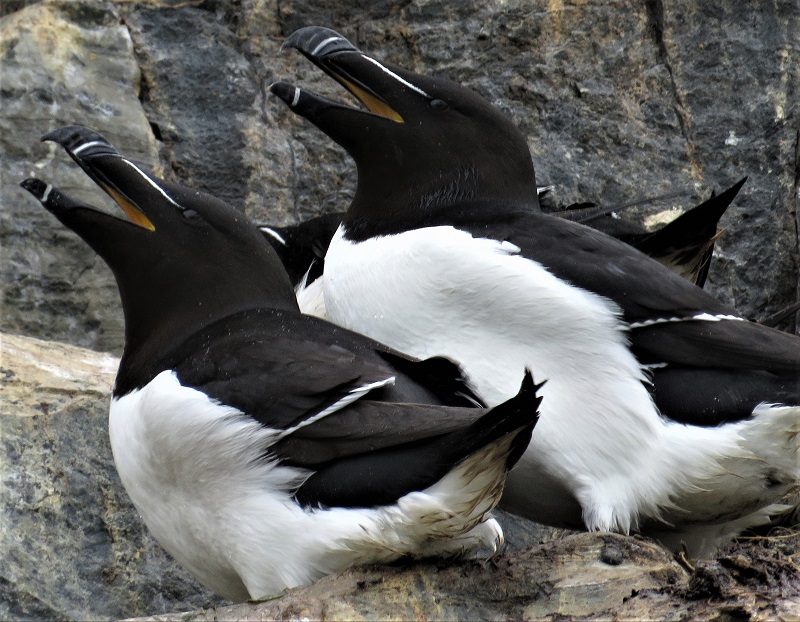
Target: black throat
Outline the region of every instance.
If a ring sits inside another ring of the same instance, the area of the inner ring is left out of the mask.
[[[535,181],[532,171],[528,179],[515,181],[511,176],[485,177],[475,165],[466,165],[437,173],[428,171],[427,176],[394,177],[389,173],[378,175],[371,171],[363,173],[359,166],[359,179],[356,194],[343,220],[345,239],[357,242],[383,235],[390,235],[425,227],[474,223],[500,222],[515,218],[521,213],[539,210]],[[503,183],[508,184],[501,188],[496,187]]]

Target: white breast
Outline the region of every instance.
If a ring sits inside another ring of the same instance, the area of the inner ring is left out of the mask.
[[[643,384],[645,376],[627,347],[625,330],[617,306],[609,300],[560,280],[539,264],[521,256],[511,243],[476,238],[453,227],[439,226],[353,243],[344,239],[341,228],[333,238],[325,259],[324,301],[331,321],[368,335],[415,357],[446,356],[460,363],[477,392],[492,406],[517,393],[526,366],[532,369],[537,381],[547,381],[542,390],[541,416],[528,451],[509,478],[503,503],[522,514],[547,523],[564,511],[577,511],[579,501],[588,528],[627,530],[635,525],[639,515],[657,515],[676,493],[720,469],[714,455],[736,452],[735,437],[664,423]]]
[[[295,292],[299,308],[302,313],[323,319],[327,319],[327,314],[324,301],[323,278],[321,275],[311,283],[306,285],[305,279],[296,289]]]
[[[404,555],[420,557],[473,547],[497,547],[502,540],[502,531],[486,514],[499,497],[505,471],[502,441],[465,462],[429,489],[408,494],[392,506],[360,509],[302,509],[290,495],[308,473],[264,459],[266,451],[280,433],[262,426],[235,409],[219,405],[202,392],[181,385],[175,373],[167,369],[142,389],[112,401],[109,427],[113,455],[122,482],[149,530],[176,559],[215,592],[235,601],[268,596],[354,565],[392,561]],[[482,460],[485,469],[474,469],[473,460]]]
[[[150,531],[171,554],[205,584],[227,598],[242,600],[251,596],[244,581],[248,532],[265,520],[288,526],[302,522],[303,513],[290,499],[284,490],[306,478],[300,470],[274,466],[256,459],[270,443],[272,432],[245,418],[235,409],[218,405],[201,392],[181,386],[174,372],[164,371],[145,387],[111,402],[109,430],[114,459],[123,484]],[[273,558],[279,579],[269,593],[281,590],[280,578],[290,583],[304,582],[302,576],[281,575],[281,553],[290,550],[295,533],[290,528],[284,533],[263,534],[256,546],[266,559]]]

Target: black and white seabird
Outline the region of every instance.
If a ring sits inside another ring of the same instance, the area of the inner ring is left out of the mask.
[[[299,223],[282,227],[271,225],[259,225],[259,229],[278,255],[293,285],[301,312],[327,320],[322,289],[322,276],[324,268],[324,258],[331,240],[342,221],[344,213],[337,212],[321,215]]]
[[[637,223],[620,217],[615,213],[626,208],[605,208],[592,204],[576,204],[549,212],[559,217],[584,224],[626,242],[662,263],[681,276],[702,287],[707,277],[715,242],[722,232],[718,230],[718,222],[743,184],[744,179],[732,188],[694,207],[655,231],[649,231]],[[260,225],[259,228],[279,256],[294,286],[301,312],[327,319],[321,278],[324,271],[324,258],[331,240],[345,216],[344,211],[321,215],[289,226]],[[536,188],[540,200],[551,195],[552,186]]]
[[[527,366],[544,380],[541,419],[527,452],[511,475],[502,501],[506,508],[543,523],[597,530],[642,531],[677,549],[683,540],[692,554],[704,557],[743,528],[763,522],[800,480],[800,338],[743,320],[734,310],[625,243],[584,226],[542,213],[537,208],[534,174],[526,141],[513,123],[477,94],[448,80],[416,74],[372,59],[329,28],[307,27],[292,34],[283,45],[299,51],[358,98],[368,110],[337,102],[285,83],[274,83],[270,90],[347,150],[357,164],[358,182],[353,201],[327,252],[324,275],[324,299],[330,319],[417,357],[444,355],[461,364],[476,392],[490,405],[512,396]]]
[[[288,274],[292,283],[296,286],[304,282],[311,283],[323,274],[323,263],[330,241],[344,218],[344,212],[336,212],[321,215],[289,226],[259,225],[259,229],[275,250]]]
[[[575,204],[562,208],[542,209],[547,213],[586,225],[626,242],[657,260],[685,278],[702,287],[705,283],[715,241],[720,237],[719,221],[744,183],[743,179],[726,191],[718,195],[714,193],[709,199],[679,215],[668,223],[652,231],[637,223],[619,216],[618,213],[630,206],[602,207],[592,203]],[[324,258],[331,240],[345,216],[345,211],[325,214],[288,226],[260,225],[259,228],[278,254],[293,284],[310,283],[322,275]],[[539,199],[550,194],[551,186],[537,188]]]
[[[406,556],[469,556],[496,551],[503,541],[502,530],[489,513],[499,499],[507,471],[528,445],[540,399],[529,374],[516,397],[491,410],[474,405],[454,365],[442,359],[415,362],[361,335],[299,313],[289,280],[273,250],[244,216],[208,194],[155,178],[122,155],[100,134],[77,125],[52,131],[43,138],[58,143],[126,212],[129,222],[72,199],[37,178],[22,183],[55,217],[85,240],[109,264],[117,279],[125,316],[125,345],[110,407],[110,436],[115,462],[123,484],[150,531],[175,558],[215,592],[234,600],[262,597],[353,565],[391,561]]]

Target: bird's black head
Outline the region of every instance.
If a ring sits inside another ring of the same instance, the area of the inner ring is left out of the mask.
[[[399,216],[415,218],[413,213],[466,202],[501,201],[537,206],[535,175],[526,139],[510,120],[484,99],[469,89],[446,79],[420,75],[385,64],[363,53],[342,36],[327,28],[307,27],[294,32],[282,46],[295,48],[358,98],[367,110],[346,105],[282,82],[274,83],[270,89],[296,113],[309,120],[348,151],[356,162],[358,170],[358,188],[348,216],[385,217],[395,212]]]
[[[84,127],[68,126],[49,133],[41,139],[59,143],[82,169],[123,209],[128,219],[122,219],[70,198],[39,179],[27,179],[21,184],[65,225],[76,233],[103,258],[116,276],[125,315],[126,333],[125,357],[154,356],[214,321],[238,311],[261,307],[297,310],[291,284],[276,255],[257,228],[241,214],[213,196],[153,177],[121,154],[100,134]]]

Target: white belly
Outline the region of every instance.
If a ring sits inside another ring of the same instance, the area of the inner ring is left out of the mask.
[[[273,560],[274,578],[264,585],[267,594],[276,593],[288,584],[305,583],[307,577],[291,575],[297,571],[281,560],[292,548],[293,530],[280,531],[279,526],[303,523],[304,513],[291,500],[285,490],[290,483],[302,481],[305,475],[297,470],[279,467],[255,460],[269,444],[269,431],[243,417],[234,409],[215,404],[199,391],[181,386],[173,372],[165,371],[144,388],[111,402],[109,429],[114,459],[123,484],[148,528],[156,538],[177,560],[217,593],[236,601],[252,597],[245,582],[250,562],[246,546],[248,541],[266,561]],[[249,538],[250,532],[261,528],[268,521],[274,524],[274,529],[262,529],[256,542]]]
[[[352,565],[392,561],[404,555],[419,557],[497,547],[502,541],[502,531],[486,515],[497,500],[505,471],[505,457],[495,444],[465,461],[432,487],[405,495],[395,505],[376,508],[302,509],[290,495],[308,474],[262,459],[274,439],[274,432],[229,407],[220,406],[201,392],[181,385],[173,371],[164,371],[142,389],[112,401],[109,426],[113,455],[122,482],[149,530],[168,552],[207,586],[231,600],[243,600],[276,594],[285,588],[302,585]],[[492,469],[475,469],[475,459],[493,463]]]
[[[516,394],[526,366],[533,370],[536,381],[545,383],[540,419],[527,452],[509,478],[505,498],[515,511],[551,525],[561,511],[568,525],[582,519],[590,529],[629,530],[641,515],[655,516],[670,503],[670,498],[689,484],[719,470],[717,452],[735,452],[735,435],[664,423],[643,384],[644,374],[626,346],[626,335],[615,303],[559,280],[540,265],[516,254],[513,244],[475,238],[452,227],[440,226],[354,243],[344,240],[341,230],[334,236],[326,257],[323,287],[329,320],[365,334],[416,357],[445,356],[459,362],[476,392],[492,406]]]

